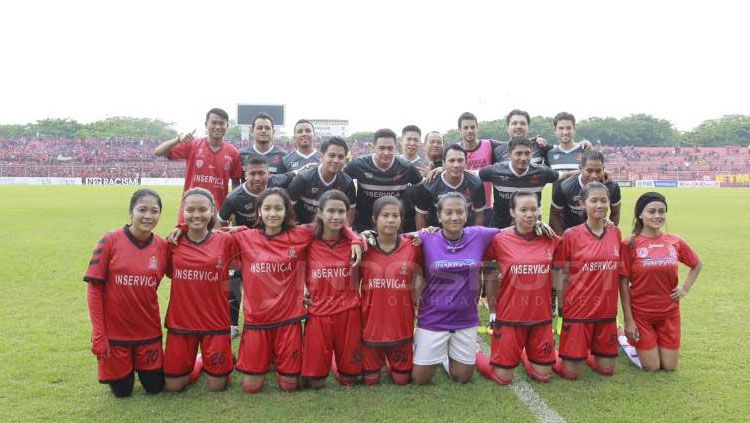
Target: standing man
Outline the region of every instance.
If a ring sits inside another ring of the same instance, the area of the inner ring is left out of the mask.
[[[433,131],[425,134],[424,145],[425,154],[428,162],[428,169],[420,169],[424,174],[428,170],[443,166],[444,146],[444,138],[438,131]]]
[[[529,138],[530,116],[528,112],[514,108],[506,117],[507,132],[510,139],[515,138]],[[547,151],[551,148],[545,139],[537,136],[530,139],[531,143],[532,155],[531,157],[532,163],[543,164]],[[494,149],[494,161],[497,162],[509,161],[508,143],[503,143]]]
[[[589,150],[584,152],[580,164],[580,174],[576,177],[572,177],[554,185],[552,202],[550,208],[550,225],[558,235],[562,235],[566,229],[586,222],[587,218],[584,206],[581,201],[581,190],[590,182],[603,182],[609,192],[609,220],[613,222],[615,226],[619,225],[621,201],[620,186],[615,182],[611,181],[605,182],[604,156],[601,152]]]
[[[428,165],[428,161],[421,156],[421,129],[415,125],[407,125],[402,130],[402,136],[401,140],[402,146],[402,155],[401,157],[419,169]]]
[[[252,121],[252,125],[253,145],[241,151],[243,161],[247,161],[247,156],[262,156],[266,158],[270,174],[282,174],[287,172],[283,159],[287,154],[287,152],[273,144],[274,136],[274,125],[273,120],[270,115],[262,112],[256,115]]]
[[[315,147],[316,136],[313,124],[309,120],[301,119],[295,123],[293,137],[295,150],[286,155],[283,159],[284,165],[288,171],[298,170],[310,163],[316,164],[320,162],[321,153]]]
[[[450,192],[457,192],[464,195],[468,209],[466,226],[484,226],[484,210],[487,206],[484,189],[481,180],[475,175],[466,170],[466,153],[461,146],[455,144],[448,147],[445,152],[444,171],[434,180],[413,186],[415,199],[416,221],[416,230],[429,226],[440,226],[436,209],[439,198]]]
[[[333,189],[343,192],[347,197],[351,205],[347,223],[352,224],[356,205],[355,185],[351,177],[342,171],[346,155],[348,154],[348,146],[342,138],[333,137],[321,144],[321,164],[315,168],[303,170],[293,179],[288,188],[288,192],[294,206],[298,223],[312,223],[318,210],[318,200],[324,192]]]
[[[547,162],[552,169],[557,170],[576,170],[580,165],[584,147],[589,148],[591,144],[584,140],[580,145],[575,142],[576,128],[576,121],[574,115],[566,112],[559,112],[553,119],[554,131],[560,142],[560,144],[552,148],[547,154]]]
[[[196,187],[204,188],[210,191],[214,198],[216,207],[220,208],[224,202],[229,190],[228,183],[231,178],[233,188],[237,186],[242,175],[242,164],[238,150],[224,139],[229,123],[229,118],[227,112],[219,108],[213,108],[207,112],[205,123],[207,138],[194,139],[195,131],[185,134],[181,134],[175,139],[165,141],[154,149],[154,155],[167,158],[171,160],[186,160],[186,173],[183,192]],[[178,223],[184,222],[181,200],[178,212]]]
[[[346,166],[344,170],[347,174],[357,181],[356,209],[354,223],[355,230],[359,232],[373,228],[372,215],[372,204],[380,197],[389,195],[402,199],[405,188],[409,185],[415,185],[421,181],[422,177],[418,169],[406,161],[396,156],[396,133],[389,129],[378,129],[373,136],[373,155],[357,158]]]

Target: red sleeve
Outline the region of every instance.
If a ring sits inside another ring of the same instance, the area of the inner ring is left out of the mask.
[[[172,244],[167,242],[166,254],[167,258],[166,263],[167,263],[167,267],[165,273],[168,278],[171,279],[173,278],[172,269],[173,271],[172,260],[173,251],[176,246]]]
[[[344,225],[341,232],[345,239],[346,239],[353,244],[360,245],[364,252],[365,248],[366,250],[366,245],[363,239],[357,235],[357,233],[353,231],[349,226]]]
[[[559,268],[564,268],[570,261],[569,255],[570,245],[572,241],[572,234],[569,230],[564,233],[556,253],[554,267]]]
[[[632,258],[630,244],[630,239],[624,239],[621,244],[621,250],[622,266],[620,276],[631,277],[632,267]]]
[[[563,255],[563,239],[560,237],[556,237],[553,241],[553,267],[560,267],[559,264],[564,260]]]
[[[497,238],[494,238],[492,242],[488,245],[484,251],[482,261],[491,261],[495,260],[495,243]]]
[[[232,157],[232,165],[230,177],[233,178],[243,178],[244,174],[242,161],[239,153],[237,149],[234,147],[231,155]]]
[[[678,256],[678,260],[689,267],[694,268],[700,261],[700,259],[696,252],[690,246],[687,242],[680,238],[679,237]]]
[[[87,299],[90,319],[92,327],[92,342],[91,351],[96,355],[101,355],[106,353],[108,344],[105,327],[103,296],[103,292],[104,286],[100,284],[89,284],[87,290]]]
[[[228,239],[227,251],[228,257],[230,257],[228,265],[229,265],[230,269],[241,269],[241,256],[240,252],[239,243],[234,236],[229,236]]]
[[[193,144],[197,142],[197,140],[187,143],[179,143],[170,150],[168,156],[168,160],[176,160],[181,159],[183,160],[187,158],[192,148]]]
[[[111,257],[113,241],[111,232],[102,236],[102,237],[97,243],[94,250],[85,275],[83,280],[90,283],[101,284],[105,284],[108,274],[108,270],[109,262]]]

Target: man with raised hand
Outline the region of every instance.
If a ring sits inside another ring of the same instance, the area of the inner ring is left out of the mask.
[[[274,123],[271,116],[263,112],[258,114],[253,118],[251,127],[253,138],[253,145],[241,151],[243,161],[247,161],[247,157],[252,156],[261,156],[266,158],[270,175],[287,173],[286,165],[285,167],[283,158],[287,155],[287,152],[273,144],[274,138]]]
[[[237,186],[242,176],[242,163],[237,148],[224,140],[229,123],[229,118],[227,112],[219,108],[213,108],[206,113],[205,127],[207,134],[206,138],[194,138],[195,130],[190,133],[179,134],[177,138],[163,142],[153,150],[155,155],[173,160],[186,160],[186,172],[183,192],[196,187],[204,188],[210,191],[214,198],[217,209],[221,207],[225,200],[229,191],[228,183],[231,178],[233,188]],[[181,200],[178,212],[178,222],[184,222]]]
[[[309,120],[301,119],[295,123],[293,137],[295,149],[283,158],[283,163],[288,171],[298,170],[308,164],[312,163],[316,164],[320,162],[321,153],[317,150],[315,145],[316,137],[314,126]]]

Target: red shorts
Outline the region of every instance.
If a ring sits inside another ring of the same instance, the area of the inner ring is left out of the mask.
[[[308,378],[326,378],[329,372],[333,354],[335,354],[339,374],[352,377],[361,375],[362,369],[361,330],[361,311],[357,308],[353,308],[333,315],[322,316],[312,315],[308,318],[305,328],[304,343],[302,362],[302,376]]]
[[[101,383],[107,383],[116,381],[125,378],[134,371],[149,372],[162,370],[164,358],[160,336],[158,339],[142,344],[130,346],[110,345],[110,356],[97,358],[98,374],[98,378]]]
[[[413,366],[413,342],[411,341],[399,345],[388,347],[372,347],[362,346],[362,361],[363,373],[367,374],[371,374],[375,373],[379,374],[386,359],[392,371],[396,373],[410,374]]]
[[[650,350],[657,347],[674,350],[680,349],[681,333],[681,322],[679,313],[666,317],[648,317],[633,313],[634,318],[639,334],[639,340],[630,344],[641,350]]]
[[[237,369],[240,372],[251,375],[264,375],[268,372],[271,362],[275,363],[278,374],[285,376],[294,377],[299,375],[301,366],[302,334],[301,325],[298,321],[294,323],[268,329],[257,329],[245,328],[240,342]]]
[[[615,321],[601,323],[569,322],[564,319],[560,339],[559,356],[564,359],[575,361],[585,360],[590,353],[596,356],[608,358],[616,358],[618,354],[618,348],[619,344],[617,336],[617,326]]]
[[[180,377],[188,375],[192,372],[195,362],[199,344],[203,360],[203,368],[207,374],[216,377],[223,377],[229,375],[233,370],[233,360],[230,334],[208,335],[198,335],[178,334],[169,332],[167,336],[164,361],[164,369],[165,377]]]
[[[555,360],[554,349],[554,338],[550,322],[542,325],[528,326],[519,326],[501,325],[493,330],[491,349],[491,365],[498,367],[510,369],[515,367],[520,363],[522,352],[525,348],[529,361],[538,365],[547,366],[553,365]]]

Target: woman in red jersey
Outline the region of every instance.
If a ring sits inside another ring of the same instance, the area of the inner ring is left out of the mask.
[[[131,395],[134,385],[134,371],[138,373],[142,387],[149,393],[161,392],[164,385],[160,319],[157,289],[162,278],[168,269],[168,248],[166,242],[152,232],[158,223],[163,208],[158,193],[150,189],[140,189],[133,194],[130,201],[129,214],[131,223],[123,228],[109,231],[97,243],[84,278],[88,283],[87,293],[89,313],[92,326],[92,351],[97,357],[99,382],[108,384],[113,394],[119,398]]]
[[[302,361],[302,376],[311,388],[323,388],[334,356],[336,363],[335,377],[343,385],[353,385],[362,371],[360,302],[358,280],[355,275],[350,261],[351,243],[342,236],[342,231],[347,221],[347,216],[350,206],[348,198],[343,192],[336,190],[329,190],[320,197],[315,221],[316,225],[315,239],[310,246],[308,253],[306,276],[306,285],[309,295],[308,317],[305,327]]]
[[[302,337],[301,320],[307,315],[304,306],[304,281],[305,261],[307,250],[314,237],[314,226],[295,226],[291,214],[291,202],[285,190],[278,188],[271,188],[264,191],[257,200],[258,228],[240,231],[235,234],[240,253],[244,295],[243,304],[244,328],[240,344],[237,370],[244,373],[243,388],[248,393],[256,393],[261,391],[272,360],[276,365],[279,387],[286,392],[297,389],[301,367]],[[340,233],[350,242],[359,242],[352,249],[358,249],[361,255],[361,240],[345,225]]]
[[[404,235],[399,236],[403,214],[403,206],[397,198],[390,196],[384,196],[375,201],[373,208],[373,222],[376,229],[376,245],[370,248],[363,259],[361,274],[362,278],[362,364],[365,384],[374,385],[379,383],[382,365],[386,363],[391,378],[398,386],[409,383],[413,362],[414,302],[413,288],[417,285],[416,279],[421,276],[422,260],[421,248],[413,245],[411,238]]]
[[[667,219],[667,200],[661,193],[649,192],[640,196],[635,205],[633,234],[629,240],[625,240],[622,247],[626,277],[623,281],[626,290],[629,286],[629,305],[624,303],[624,330],[630,341],[636,348],[645,371],[675,370],[677,366],[680,346],[680,300],[686,296],[695,282],[702,268],[701,262],[695,251],[681,237],[661,231]],[[682,284],[679,284],[678,267],[680,262],[688,266],[690,270]]]
[[[228,232],[212,232],[215,221],[216,208],[212,194],[204,188],[191,188],[183,195],[183,234],[171,249],[171,269],[168,275],[172,280],[169,303],[165,325],[168,330],[165,352],[164,366],[166,391],[182,391],[189,383],[190,374],[194,367],[197,352],[200,345],[208,387],[212,391],[224,390],[227,386],[234,367],[230,334],[230,313],[227,305],[230,262],[235,259],[238,253],[234,239]]]
[[[619,280],[622,267],[620,250],[621,234],[618,228],[606,225],[605,217],[609,206],[609,192],[606,186],[597,182],[591,182],[584,187],[581,193],[581,201],[587,215],[586,222],[568,229],[564,234],[561,258],[563,273],[557,282],[562,310],[563,323],[559,349],[559,357],[552,368],[565,379],[575,380],[581,372],[581,366],[584,361],[597,373],[607,376],[613,375],[618,349],[616,322]]]
[[[494,322],[491,363],[494,369],[495,381],[503,386],[513,382],[514,369],[522,360],[529,376],[538,382],[547,382],[551,379],[552,367],[555,361],[554,339],[551,327],[552,315],[550,307],[553,269],[553,264],[560,253],[560,239],[535,234],[535,230],[540,214],[539,201],[536,193],[519,191],[511,197],[510,203],[514,226],[496,235],[485,254],[489,258],[495,261],[501,274],[498,294],[497,278],[489,278],[487,284],[488,299],[490,304],[490,320]]]

